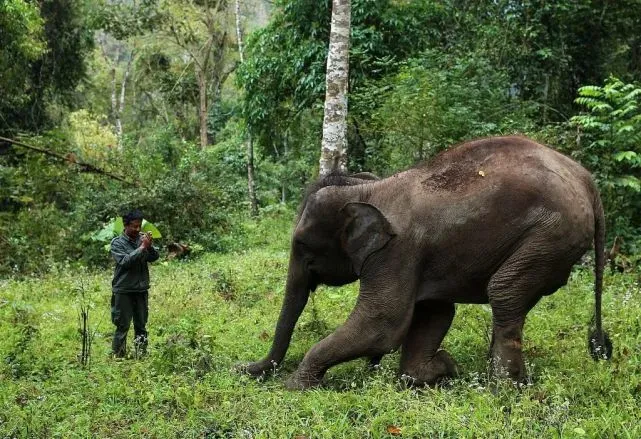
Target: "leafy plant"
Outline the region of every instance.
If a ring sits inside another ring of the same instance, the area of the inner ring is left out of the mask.
[[[0,114],[12,112],[12,107],[22,104],[29,99],[27,94],[31,85],[29,79],[28,74],[31,63],[39,59],[44,53],[46,49],[46,43],[43,38],[43,30],[44,21],[39,13],[38,7],[32,3],[24,0],[7,0],[0,3],[0,50],[0,69],[3,73],[0,82],[3,92],[3,98],[0,102]],[[0,123],[0,130],[2,130],[4,123]]]
[[[592,85],[581,87],[576,103],[586,108],[585,112],[572,118],[570,123],[578,129],[579,145],[573,154],[592,170],[600,187],[610,228],[614,233],[625,237],[629,247],[635,236],[638,240],[641,226],[641,153],[641,87],[634,84],[627,84],[615,77],[609,77],[603,86]]]
[[[487,59],[470,54],[442,54],[437,51],[427,51],[420,56],[403,64],[398,74],[370,84],[354,95],[352,101],[352,111],[371,114],[371,120],[362,124],[359,131],[367,146],[365,168],[384,174],[403,168],[430,157],[450,146],[466,139],[526,130],[532,123],[528,117],[526,104],[509,96],[510,83],[506,73],[496,69]]]
[[[96,232],[91,237],[91,239],[97,241],[110,241],[113,237],[117,236],[123,232],[124,226],[122,217],[116,217],[110,219],[108,223],[103,228]],[[156,239],[161,238],[162,235],[155,225],[144,218],[141,225],[141,232],[151,233],[152,237]]]
[[[95,326],[92,330],[90,323],[90,312],[95,308],[95,304],[92,299],[92,293],[99,291],[99,287],[95,285],[92,292],[88,287],[89,286],[82,276],[78,281],[74,289],[77,296],[78,320],[78,330],[80,338],[81,350],[78,356],[78,360],[81,366],[86,367],[90,364],[92,348],[96,333]],[[87,272],[83,269],[82,273],[83,275]],[[91,314],[93,316],[93,311]]]

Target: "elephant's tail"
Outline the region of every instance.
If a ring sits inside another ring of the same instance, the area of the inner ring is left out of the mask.
[[[590,331],[588,337],[588,342],[590,353],[595,360],[604,359],[610,359],[612,354],[612,343],[609,337],[602,327],[602,313],[601,311],[602,305],[603,278],[605,262],[605,223],[603,206],[597,190],[595,188],[593,205],[595,222],[594,242],[595,252],[595,283],[594,287],[595,299],[594,327]]]

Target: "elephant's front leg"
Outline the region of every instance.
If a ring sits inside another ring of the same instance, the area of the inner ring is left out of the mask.
[[[419,303],[415,307],[412,323],[402,347],[401,364],[400,368],[402,373],[410,379],[412,385],[434,384],[442,378],[455,377],[458,373],[458,366],[451,356],[444,350],[439,350],[442,341],[450,327],[455,314],[455,305],[451,303],[428,301]]]
[[[399,347],[406,334],[411,322],[413,306],[411,297],[403,297],[399,298],[397,294],[381,291],[371,295],[363,291],[363,286],[355,308],[345,323],[334,332],[311,348],[305,356],[297,370],[289,379],[286,384],[289,389],[304,389],[319,385],[325,373],[331,366],[354,359],[367,356],[371,357],[383,355]]]

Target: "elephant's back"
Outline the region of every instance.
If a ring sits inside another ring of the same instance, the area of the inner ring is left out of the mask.
[[[441,154],[425,165],[416,167],[373,184],[369,199],[383,211],[400,230],[414,230],[417,237],[424,235],[448,236],[457,231],[473,233],[477,230],[503,234],[508,229],[518,235],[531,226],[540,215],[558,214],[569,228],[581,228],[583,237],[593,232],[594,224],[593,206],[597,192],[590,173],[573,160],[554,150],[524,137],[510,136],[482,139],[462,144]]]
[[[569,182],[574,181],[583,186],[591,180],[590,174],[580,165],[557,151],[521,136],[506,136],[489,138],[472,141],[454,147],[436,156],[433,160],[410,171],[419,173],[422,190],[437,193],[470,193],[487,190],[488,186],[510,182],[521,186],[530,184],[534,187],[546,186],[551,173]]]

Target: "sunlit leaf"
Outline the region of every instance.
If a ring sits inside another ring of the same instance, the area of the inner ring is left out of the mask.
[[[162,235],[155,225],[148,221],[144,219],[143,219],[141,227],[141,231],[146,232],[150,232],[153,238],[157,239],[162,237]]]
[[[147,220],[143,219],[141,226],[141,231],[146,232],[150,232],[153,238],[157,239],[162,237],[162,235],[155,225]],[[118,217],[111,221],[113,221],[112,225],[114,234],[118,235],[122,233],[124,229],[124,225],[123,222],[122,217]]]
[[[124,229],[124,225],[123,222],[122,217],[118,217],[112,220],[112,225],[114,233],[117,235],[122,233]]]
[[[388,433],[395,436],[400,436],[402,432],[400,428],[396,426],[392,425],[388,425],[386,429],[387,433]]]
[[[614,155],[614,157],[616,161],[621,161],[638,162],[640,159],[640,155],[633,151],[623,151],[618,153]]]

